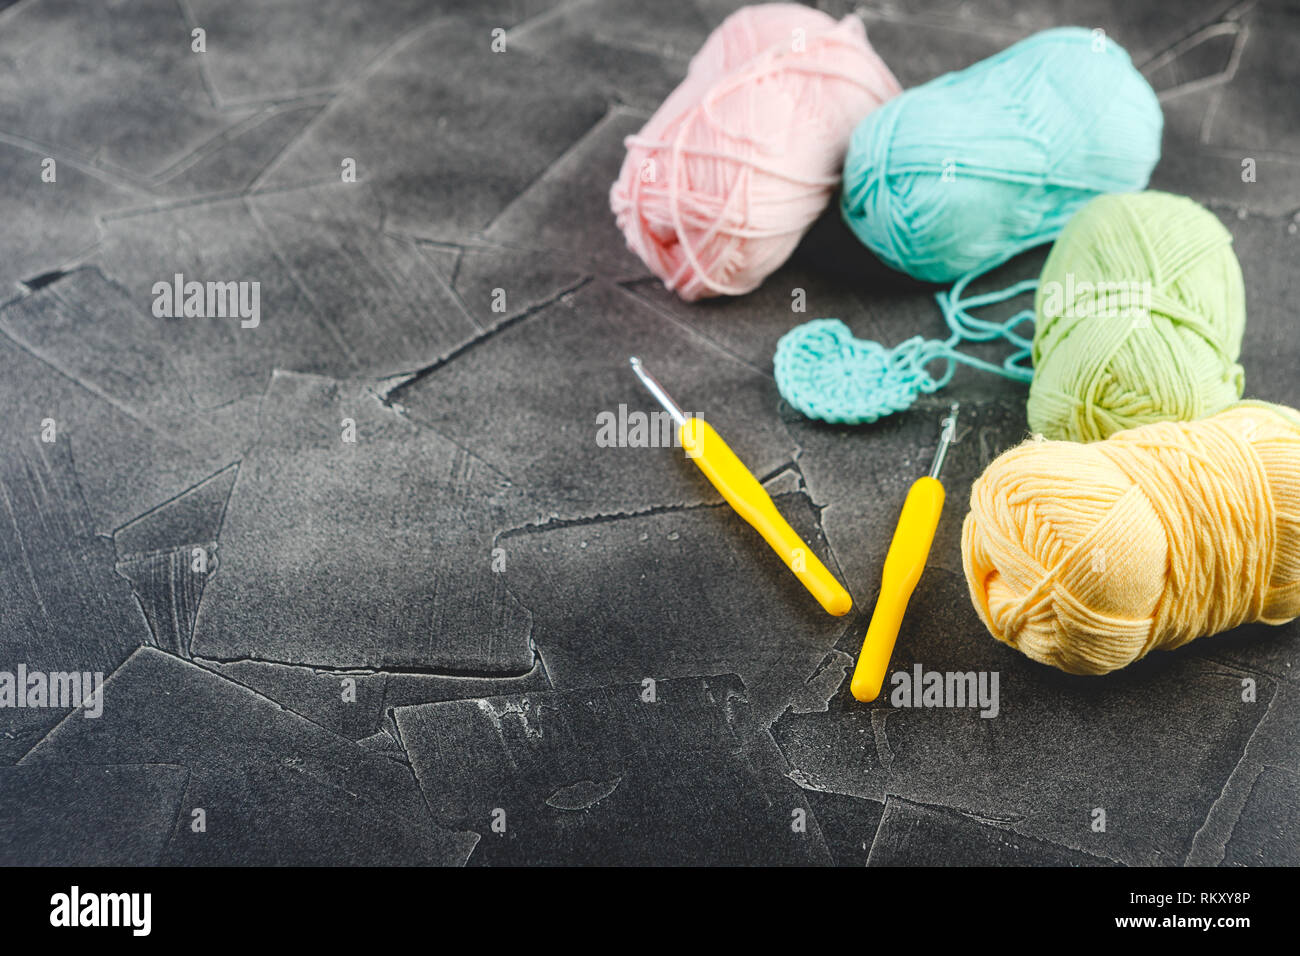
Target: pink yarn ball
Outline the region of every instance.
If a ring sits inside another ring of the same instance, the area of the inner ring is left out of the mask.
[[[626,138],[628,152],[611,194],[611,205],[629,246],[670,289],[686,300],[750,292],[783,263],[825,207],[838,183],[850,133],[866,114],[901,91],[896,79],[870,46],[860,19],[850,16],[839,21],[808,7],[780,3],[742,7],[712,33],[690,64],[687,76],[637,135]]]

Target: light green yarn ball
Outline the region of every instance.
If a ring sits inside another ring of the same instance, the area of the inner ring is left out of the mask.
[[[1241,397],[1245,374],[1237,362],[1245,323],[1244,287],[1230,234],[1213,214],[1186,197],[1150,191],[1097,197],[1073,216],[1052,248],[1042,273],[1035,301],[1034,372],[1027,409],[1030,428],[1052,439],[1096,441],[1124,429],[1159,421],[1190,421],[1218,412]]]

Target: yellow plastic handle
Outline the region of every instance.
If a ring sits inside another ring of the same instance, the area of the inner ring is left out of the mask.
[[[884,565],[880,594],[851,680],[851,692],[858,701],[869,702],[879,695],[907,605],[925,567],[944,502],[944,490],[939,481],[927,475],[914,482],[907,495]]]
[[[852,600],[850,595],[780,514],[765,489],[711,426],[700,418],[690,418],[680,428],[681,441],[686,452],[734,510],[753,526],[827,612],[834,616],[842,616],[851,609]]]

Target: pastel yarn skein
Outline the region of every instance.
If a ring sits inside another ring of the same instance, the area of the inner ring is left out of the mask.
[[[974,608],[993,636],[1040,662],[1077,674],[1102,674],[1122,667],[1157,649],[1167,649],[1250,622],[1281,624],[1300,616],[1300,412],[1279,406],[1245,402],[1197,422],[1160,422],[1120,432],[1098,443],[1030,440],[998,456],[974,484],[962,534],[963,566]]]
[[[902,90],[895,78],[869,44],[861,20],[850,15],[837,23],[824,13],[794,4],[765,4],[740,8],[718,27],[691,61],[687,77],[639,132],[625,141],[628,151],[610,195],[611,206],[629,247],[665,285],[686,300],[749,292],[782,264],[829,202],[838,183],[850,131],[864,115]]]
[[[976,271],[986,271],[1024,250],[1053,239],[1082,204],[1102,193],[1142,190],[1159,158],[1163,119],[1157,96],[1123,50],[1101,32],[1070,27],[1042,31],[964,70],[951,73],[909,90],[866,117],[853,132],[845,162],[841,211],[846,222],[864,244],[889,266],[922,280],[947,283]]]
[[[1221,410],[1242,397],[1245,373],[1237,361],[1245,328],[1246,308],[1242,275],[1229,232],[1213,214],[1188,198],[1151,191],[1095,198],[1072,219],[1052,249],[1040,275],[1035,301],[1034,372],[1027,407],[1030,428],[1050,437],[1092,441],[1124,429],[1156,421],[1193,420]]]

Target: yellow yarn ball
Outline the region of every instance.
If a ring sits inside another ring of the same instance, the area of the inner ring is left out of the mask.
[[[1102,674],[1125,666],[1157,648],[1166,649],[1249,622],[1281,624],[1300,616],[1300,412],[1279,406],[1244,401],[1209,418],[1193,422],[1161,422],[1128,430],[1091,444],[1033,439],[1000,455],[974,484],[962,536],[963,565],[974,606],[992,635],[1036,660],[1076,674]]]

